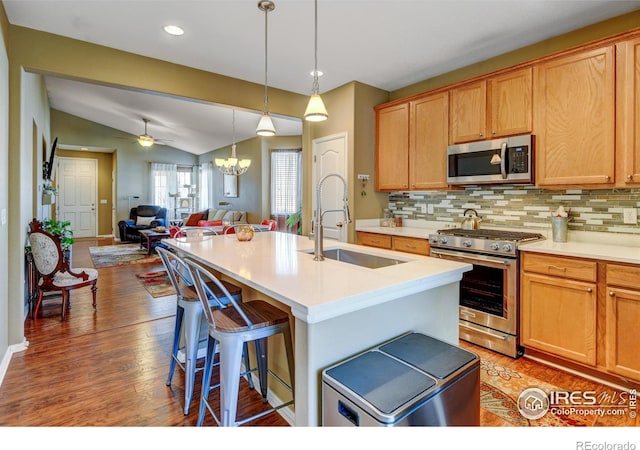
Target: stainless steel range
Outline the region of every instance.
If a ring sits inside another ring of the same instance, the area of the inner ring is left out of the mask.
[[[472,229],[451,228],[440,230],[435,234],[430,235],[430,256],[473,264],[473,270],[464,274],[460,284],[460,309],[459,330],[460,338],[515,358],[522,355],[519,336],[519,257],[518,246],[523,243],[544,239],[542,234],[492,229]]]

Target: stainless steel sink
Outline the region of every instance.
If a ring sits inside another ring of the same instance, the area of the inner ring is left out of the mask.
[[[323,252],[324,257],[329,259],[374,269],[400,264],[407,262],[406,260],[385,257],[364,253],[354,251],[341,248],[334,248],[332,249],[325,249]]]

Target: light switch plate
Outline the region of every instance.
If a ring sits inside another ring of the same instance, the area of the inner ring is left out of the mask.
[[[637,209],[635,208],[624,208],[623,211],[623,218],[624,224],[632,224],[636,225],[637,223]]]
[[[432,204],[428,204],[427,209],[429,214],[433,214],[434,212],[434,205]]]
[[[7,223],[7,211],[4,207],[1,211],[0,224],[2,225],[6,225]]]
[[[425,204],[419,204],[420,212],[423,214],[425,214],[427,210]]]

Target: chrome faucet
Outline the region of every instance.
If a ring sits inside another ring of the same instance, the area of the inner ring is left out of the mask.
[[[330,173],[325,176],[318,182],[317,189],[317,198],[315,215],[313,223],[315,226],[315,230],[312,229],[312,233],[314,240],[314,261],[324,261],[323,250],[323,217],[326,212],[337,212],[342,211],[344,215],[344,220],[346,224],[350,223],[351,221],[348,204],[347,182],[340,174],[334,173]],[[321,197],[323,182],[330,177],[335,177],[341,180],[343,184],[343,199],[344,205],[343,209],[335,209],[322,211],[321,202]]]

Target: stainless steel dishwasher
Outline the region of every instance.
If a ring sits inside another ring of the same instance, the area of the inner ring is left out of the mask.
[[[322,376],[323,426],[478,426],[480,422],[480,361],[477,355],[420,333],[408,333],[324,370]]]

